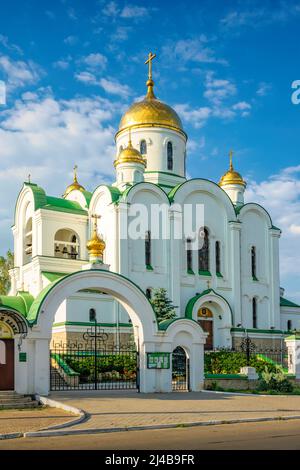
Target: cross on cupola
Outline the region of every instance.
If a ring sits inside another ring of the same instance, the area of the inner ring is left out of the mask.
[[[145,62],[145,64],[148,64],[148,80],[152,80],[152,61],[156,56],[156,54],[152,54],[152,52],[151,51],[148,55],[148,59]]]

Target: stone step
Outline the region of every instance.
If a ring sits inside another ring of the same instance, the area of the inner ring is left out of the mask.
[[[6,397],[4,398],[0,396],[0,406],[1,404],[10,403],[27,403],[32,401],[32,398],[29,396],[24,397],[20,396],[10,397]]]
[[[35,408],[39,406],[39,404],[37,401],[33,400],[29,402],[19,403],[12,403],[0,404],[0,408],[1,410],[12,409],[20,409]]]

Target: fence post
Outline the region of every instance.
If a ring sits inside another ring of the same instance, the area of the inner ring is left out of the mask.
[[[287,346],[288,352],[288,372],[296,376],[296,379],[300,379],[300,336],[299,334],[295,334],[285,338],[285,342]]]

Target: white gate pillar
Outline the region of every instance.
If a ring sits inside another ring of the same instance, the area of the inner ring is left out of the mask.
[[[50,340],[46,339],[35,339],[35,360],[34,383],[34,392],[38,394],[44,395],[48,395],[50,390],[50,365],[49,350]]]
[[[296,379],[300,379],[300,336],[298,335],[293,335],[286,338],[285,337],[285,342],[287,346],[288,352],[288,372],[295,375]]]

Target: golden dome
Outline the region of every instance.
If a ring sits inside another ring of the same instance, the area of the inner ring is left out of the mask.
[[[183,129],[181,120],[176,112],[169,106],[156,98],[153,91],[154,83],[152,79],[152,69],[151,62],[156,55],[151,53],[150,52],[148,60],[144,63],[149,64],[149,72],[146,84],[148,88],[147,94],[143,100],[132,104],[130,108],[126,111],[121,120],[119,125],[119,129],[116,136],[127,128],[143,127],[161,127],[171,129],[182,133],[186,137],[187,137]]]
[[[74,170],[74,176],[73,183],[68,186],[65,191],[63,195],[64,199],[65,198],[73,191],[76,190],[83,191],[81,192],[85,191],[85,188],[81,185],[78,183],[77,176],[77,165],[75,165]]]
[[[114,162],[115,167],[123,163],[137,163],[142,164],[146,167],[146,159],[142,156],[140,152],[132,146],[131,137],[129,134],[129,141],[127,147],[121,151],[118,157]],[[130,127],[129,130],[130,132]]]
[[[103,255],[106,245],[103,239],[100,238],[97,232],[97,217],[95,217],[95,222],[93,231],[91,239],[88,241],[86,246],[89,253],[90,258],[96,259],[103,259]]]
[[[219,182],[219,185],[222,186],[232,184],[236,184],[241,185],[245,187],[246,183],[240,173],[236,172],[233,167],[232,160],[232,156],[233,152],[231,150],[230,153],[230,167],[228,171],[222,176]]]

